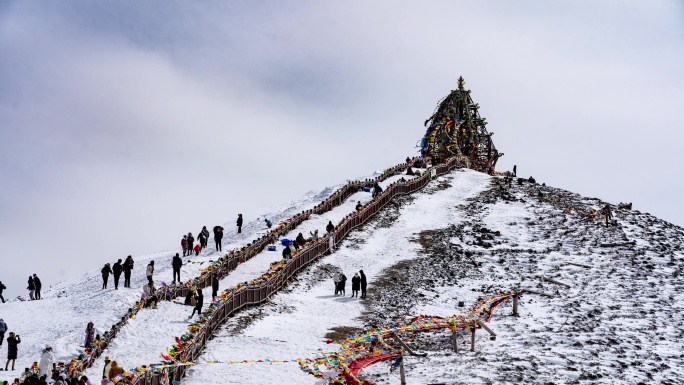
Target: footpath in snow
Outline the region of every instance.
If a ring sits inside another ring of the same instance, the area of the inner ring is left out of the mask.
[[[257,359],[286,360],[312,357],[320,350],[328,351],[336,349],[336,345],[326,344],[326,334],[336,327],[342,327],[342,335],[351,330],[360,330],[367,327],[360,318],[364,309],[362,300],[351,297],[351,279],[356,271],[363,269],[369,280],[368,296],[373,296],[375,279],[384,270],[401,261],[417,257],[419,245],[410,240],[411,236],[426,229],[433,229],[451,223],[468,220],[458,212],[458,206],[478,193],[488,185],[490,177],[476,172],[455,172],[452,188],[436,191],[443,177],[432,183],[424,191],[412,194],[412,203],[399,209],[394,218],[390,204],[377,218],[388,216],[387,223],[380,225],[374,220],[349,236],[335,253],[316,262],[310,271],[297,279],[300,283],[286,293],[279,294],[266,306],[247,311],[237,317],[235,322],[252,318],[252,323],[240,332],[234,332],[235,326],[232,321],[218,337],[210,342],[206,352],[199,361],[211,360],[224,362]],[[297,363],[278,363],[274,364],[218,364],[193,367],[184,382],[190,384],[264,384],[283,383],[314,384],[318,380],[301,372]],[[348,278],[345,297],[335,296],[331,271],[343,271]]]
[[[137,317],[126,325],[103,353],[103,357],[108,356],[118,361],[120,365],[128,369],[161,361],[159,354],[175,343],[175,337],[186,333],[190,322],[187,318],[192,311],[192,307],[182,305],[182,298],[177,298],[175,302],[161,301],[157,309],[140,312]],[[367,192],[359,192],[350,196],[340,205],[321,215],[313,215],[284,237],[288,239],[294,239],[300,232],[307,238],[312,231],[318,230],[320,235],[325,234],[325,228],[329,221],[336,224],[349,214],[354,212],[357,202],[366,203],[372,199],[371,194]],[[240,265],[219,282],[219,291],[256,278],[268,270],[271,263],[282,259],[282,245],[278,243],[276,251],[263,251]],[[86,375],[100,375],[104,364],[101,359],[91,368],[86,371]],[[381,187],[385,187],[401,178],[412,179],[414,176],[397,175],[380,182]],[[204,311],[208,306],[210,302],[211,289],[207,288],[203,291],[205,298]],[[289,210],[298,212],[303,210],[299,207],[295,210]]]

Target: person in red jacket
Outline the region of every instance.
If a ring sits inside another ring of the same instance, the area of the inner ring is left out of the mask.
[[[202,249],[201,245],[200,244],[196,244],[198,245],[195,245],[194,250],[196,254],[197,257]]]
[[[184,235],[182,241],[181,240],[181,244],[183,251],[183,256],[189,255],[188,254],[188,242],[187,235]]]

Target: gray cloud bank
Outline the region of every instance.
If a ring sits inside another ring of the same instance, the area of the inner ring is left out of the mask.
[[[539,181],[610,201],[633,201],[636,208],[684,225],[681,149],[684,90],[684,33],[681,3],[675,2],[370,2],[191,2],[167,1],[99,3],[81,2],[1,2],[0,8],[0,244],[4,245],[1,280],[9,285],[8,296],[23,294],[27,275],[36,272],[49,284],[127,255],[176,248],[183,233],[231,220],[241,211],[249,221],[271,206],[395,163],[412,153],[423,132],[422,123],[463,74],[503,153],[500,169],[517,164],[522,175],[534,175]]]

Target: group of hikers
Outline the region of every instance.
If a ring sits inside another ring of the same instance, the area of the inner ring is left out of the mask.
[[[352,283],[351,290],[352,288],[352,293],[350,297],[359,297],[359,290],[361,293],[361,299],[366,299],[367,281],[366,276],[362,269],[353,276],[351,281]],[[344,297],[346,294],[346,286],[347,276],[342,272],[333,274],[333,278],[335,290],[334,294],[335,296],[340,295]]]
[[[103,281],[102,290],[106,289],[108,284],[109,275],[113,274],[114,278],[115,290],[118,290],[119,283],[121,274],[124,273],[124,287],[130,288],[130,283],[131,273],[134,266],[134,260],[130,254],[123,263],[121,258],[113,265],[113,269],[109,263],[105,264],[101,271]]]

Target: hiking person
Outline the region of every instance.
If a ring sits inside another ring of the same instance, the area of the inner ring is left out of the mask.
[[[188,233],[187,239],[188,249],[188,255],[191,255],[194,248],[194,240],[195,240],[192,234],[193,233]]]
[[[201,310],[203,303],[203,296],[202,289],[198,288],[196,290],[195,301],[196,299],[196,304],[191,315],[191,316],[187,318],[190,319],[194,316],[196,310],[198,315],[201,315]]]
[[[215,244],[216,242],[216,251],[222,251],[221,243],[223,236],[223,227],[219,226],[215,226],[213,229]]]
[[[118,290],[118,288],[120,276],[123,270],[122,261],[121,259],[117,259],[119,260],[114,264],[113,269],[114,280],[115,286],[115,290]]]
[[[218,295],[219,285],[219,281],[218,277],[216,273],[213,273],[212,276],[212,285],[211,283],[212,289],[212,299],[217,297]]]
[[[359,271],[360,276],[361,296],[362,299],[366,299],[367,280],[366,276],[362,270]]]
[[[613,218],[610,206],[609,204],[606,204],[602,210],[604,215],[605,215],[606,225],[607,226],[609,225],[609,221],[613,219]]]
[[[373,189],[372,196],[374,198],[380,195],[383,191],[383,190],[378,183],[379,182],[375,182]]]
[[[86,329],[85,334],[85,343],[84,347],[86,348],[90,348],[90,346],[94,340],[95,336],[95,331],[93,322],[89,322]]]
[[[311,236],[311,240],[314,242],[318,241],[319,236],[318,235],[318,230],[313,231],[315,232],[309,232]]]
[[[35,287],[35,292],[34,296],[36,300],[42,299],[42,298],[41,294],[42,284],[40,280],[35,273],[34,275],[33,273],[33,279]]]
[[[18,353],[18,349],[17,345],[21,342],[20,336],[15,334],[14,332],[10,332],[7,339],[8,349],[8,357],[5,368],[7,372],[10,361],[12,361],[12,370],[15,371],[15,362],[17,358]]]
[[[238,228],[238,234],[242,233],[241,232],[241,229],[243,222],[242,214],[238,214],[238,218],[237,219],[236,224]]]
[[[291,257],[292,252],[289,246],[289,245],[285,247],[282,252],[282,256],[285,261],[288,261]]]
[[[304,238],[302,233],[299,233],[295,240],[300,246],[304,246],[306,242],[305,238]]]
[[[124,279],[124,287],[126,287],[131,288],[130,284],[131,272],[134,266],[134,260],[133,260],[131,255],[129,255],[125,261],[123,265],[125,281]]]
[[[146,274],[149,284],[152,285],[153,283],[154,263],[154,261],[150,261],[150,262],[147,266],[146,270]]]
[[[345,273],[341,273],[340,276],[339,286],[339,290],[343,297],[346,295],[346,283],[347,279],[346,275],[343,274]]]
[[[183,263],[178,253],[176,253],[172,260],[173,276],[173,283],[179,282],[180,283],[181,282],[180,273],[181,268]]]
[[[412,164],[411,163],[411,161],[410,157],[407,156],[405,164],[406,163],[408,165]]]
[[[203,239],[200,242],[203,249],[207,247],[209,235],[210,235],[208,230],[207,230],[206,226],[203,226],[202,230],[200,232],[201,238],[198,235],[198,239]]]
[[[181,240],[181,244],[183,251],[183,256],[186,256],[188,253],[188,242],[187,235],[184,235],[182,241]]]
[[[326,227],[326,232],[330,233],[330,232],[334,230],[334,226],[330,220]]]
[[[149,282],[143,286],[143,290],[145,297],[146,302],[145,306],[148,307],[157,308],[158,298],[156,295],[156,290],[152,283],[150,282]]]
[[[49,375],[51,378],[53,362],[55,364],[55,359],[52,352],[52,348],[48,344],[43,351],[40,361],[40,363],[38,367],[41,374],[45,375]]]
[[[194,248],[195,254],[196,256],[200,256],[199,255],[202,249],[201,245],[199,243],[197,244],[196,244]]]
[[[267,228],[271,228],[272,224],[272,222],[267,218],[265,218],[265,221]]]
[[[2,295],[3,291],[7,288],[6,287],[0,280],[0,301],[1,299],[2,303],[5,303],[4,297]],[[0,346],[2,342],[0,340]]]
[[[0,318],[0,345],[1,347],[4,340],[4,335],[7,330],[8,329],[6,324],[3,319]]]
[[[33,281],[33,276],[29,276],[28,282],[28,286],[27,288],[29,291],[30,300],[34,300],[35,286],[34,279]]]
[[[358,295],[360,288],[361,279],[358,273],[356,273],[352,279],[352,297],[358,297]]]
[[[513,173],[512,175],[513,177],[517,177],[517,165],[514,165],[513,169]]]
[[[109,263],[106,263],[102,269],[101,270],[102,277],[103,281],[103,285],[102,288],[103,290],[107,288],[107,286],[109,274],[113,273]]]
[[[359,200],[355,208],[357,212],[358,211],[361,211],[363,206],[362,205],[360,201]]]
[[[337,295],[339,291],[340,273],[337,272],[333,274],[333,278],[335,289],[334,295]]]
[[[200,249],[205,247],[206,239],[203,233],[204,232],[200,232],[197,237],[198,243],[199,244],[195,245],[200,247]],[[197,247],[195,247],[195,249],[196,251]]]
[[[107,378],[112,381],[118,376],[123,374],[125,372],[123,368],[119,365],[117,361],[113,361],[110,369],[108,373]]]
[[[112,365],[112,362],[109,356],[106,356],[104,360],[104,367],[102,376],[106,378]]]

